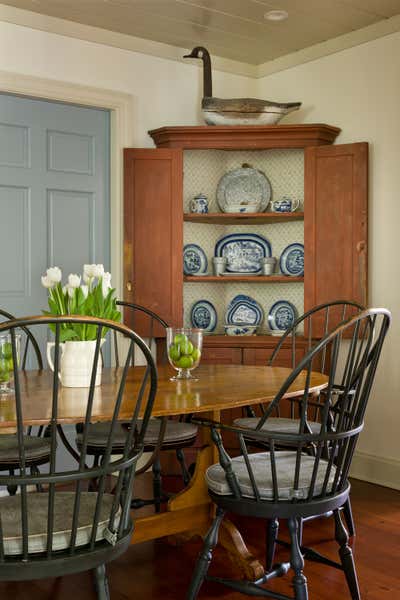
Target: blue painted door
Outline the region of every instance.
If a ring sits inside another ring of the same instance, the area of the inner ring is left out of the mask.
[[[0,306],[18,316],[38,314],[47,306],[47,294],[39,279],[48,266],[59,266],[63,272],[63,281],[71,273],[81,273],[83,263],[102,263],[110,271],[110,219],[109,164],[110,117],[108,111],[9,95],[0,95]]]

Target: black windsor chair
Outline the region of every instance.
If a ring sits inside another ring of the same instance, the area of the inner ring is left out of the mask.
[[[26,465],[30,470],[32,474],[39,474],[39,466],[49,462],[50,454],[50,442],[46,436],[46,432],[43,426],[40,426],[34,435],[32,427],[26,428],[23,439],[26,457]],[[18,439],[16,434],[12,433],[5,433],[0,435],[0,471],[9,471],[10,475],[13,475],[15,470],[19,468],[19,460]],[[26,327],[22,327],[20,332],[23,337],[22,342],[22,358],[20,358],[21,370],[27,369],[28,356],[32,356],[38,370],[43,370],[43,362],[39,346],[36,339],[30,330]],[[5,320],[14,320],[15,316],[0,308],[0,319]],[[14,495],[17,491],[17,486],[8,486],[8,491],[10,495]]]
[[[270,366],[278,364],[283,353],[286,349],[285,342],[290,338],[290,353],[291,367],[294,368],[301,358],[295,336],[303,334],[307,337],[307,351],[310,351],[317,340],[317,332],[319,339],[331,332],[341,323],[364,310],[366,308],[355,302],[343,300],[337,300],[317,305],[296,319],[292,326],[287,329],[279,340],[267,364]],[[291,398],[290,403],[290,418],[270,416],[263,426],[263,431],[292,433],[298,430],[301,406],[297,398]],[[320,428],[320,406],[318,396],[315,396],[308,401],[308,411],[307,426],[310,432],[318,432]],[[252,406],[245,408],[249,416],[235,420],[234,424],[241,427],[254,428],[260,423]],[[343,507],[344,516],[350,536],[355,535],[355,526],[349,497]],[[329,373],[329,353],[326,347],[319,357],[318,372]],[[269,534],[267,538],[267,544],[274,548],[279,526],[277,522],[268,523]],[[339,400],[346,372],[342,372],[340,383],[335,384],[335,400]],[[333,416],[330,412],[328,423],[329,431],[333,426]],[[303,521],[299,525],[300,544],[302,539]],[[266,408],[262,404],[259,408],[261,414],[265,413]],[[273,557],[273,550],[270,556],[272,565]],[[279,407],[276,408],[279,414]]]
[[[149,458],[144,465],[137,469],[136,475],[142,474],[151,467],[153,474],[153,498],[148,500],[136,498],[132,501],[132,508],[139,508],[148,504],[154,504],[156,512],[160,511],[162,501],[166,500],[167,496],[162,491],[160,452],[170,450],[175,450],[177,459],[181,467],[183,482],[185,486],[189,483],[190,475],[186,466],[183,448],[191,446],[195,442],[198,431],[197,425],[182,420],[175,420],[164,417],[150,420],[146,432],[144,441],[145,451],[151,453]],[[165,329],[169,326],[163,319],[149,309],[139,305],[118,300],[117,305],[122,307],[126,310],[125,317],[132,329],[139,323],[141,332],[145,332],[144,337],[149,339],[149,346],[154,355],[158,354],[158,363],[168,362],[166,343],[163,344],[163,348],[161,354],[155,340],[165,337]],[[87,453],[93,456],[96,463],[101,459],[106,446],[109,427],[107,422],[90,425]],[[127,432],[122,422],[118,427],[112,452],[118,455],[125,443]],[[114,350],[116,366],[119,365],[122,350],[118,341],[118,336],[114,335]],[[82,427],[76,439],[78,450],[82,442]],[[133,353],[132,358],[133,365],[137,357]]]
[[[213,440],[219,451],[219,463],[212,466],[206,471],[206,480],[211,498],[217,506],[216,517],[207,535],[192,578],[187,598],[194,600],[206,576],[213,549],[217,543],[219,527],[227,511],[268,520],[287,519],[290,536],[290,562],[268,567],[265,575],[257,581],[243,581],[212,577],[207,578],[249,595],[275,598],[281,600],[291,597],[265,589],[265,584],[272,578],[286,574],[291,567],[293,571],[294,600],[308,600],[307,581],[303,573],[304,558],[326,564],[344,570],[352,600],[359,600],[360,594],[352,552],[348,544],[348,534],[341,518],[340,507],[344,505],[350,493],[348,475],[358,437],[363,428],[364,415],[385,337],[391,320],[389,311],[382,309],[369,309],[355,316],[324,337],[296,366],[255,428],[251,429],[208,422]],[[300,546],[298,536],[299,520],[310,516],[321,515],[333,510],[335,522],[335,538],[339,546],[340,563],[335,562],[310,549]],[[301,372],[305,378],[305,387],[300,404],[300,417],[297,432],[265,431],[264,424]],[[307,429],[308,418],[310,374],[323,353],[330,351],[328,383],[319,408],[321,415],[318,431]],[[345,375],[339,403],[335,397],[339,354],[342,339],[345,335],[350,340],[346,350]],[[220,431],[228,430],[238,436],[242,455],[231,460],[223,445]],[[249,454],[252,440],[267,443],[269,451]],[[334,428],[330,431],[329,420],[333,414]],[[296,450],[279,450],[291,444]],[[310,445],[315,449],[310,455]]]
[[[131,495],[137,462],[144,450],[144,438],[151,414],[157,386],[157,371],[150,350],[141,338],[125,326],[114,322],[95,318],[74,316],[50,317],[45,316],[18,319],[0,324],[0,333],[10,332],[14,365],[15,406],[19,459],[19,473],[12,476],[0,475],[0,485],[14,485],[20,488],[20,495],[0,498],[0,580],[25,580],[60,576],[87,570],[94,570],[98,599],[105,600],[109,598],[105,564],[125,551],[129,546],[133,528],[130,512]],[[60,335],[62,328],[71,323],[93,327],[96,339],[90,387],[79,391],[87,398],[84,425],[87,433],[101,389],[95,387],[96,373],[100,358],[100,345],[104,328],[119,332],[125,336],[128,347],[126,360],[116,374],[115,384],[110,391],[115,394],[112,418],[109,425],[109,435],[101,463],[90,468],[86,466],[88,435],[83,435],[79,465],[70,470],[61,469],[57,452],[57,425],[59,418],[59,406],[62,400],[58,375],[60,356]],[[27,459],[24,443],[24,382],[17,365],[16,346],[16,331],[18,327],[40,326],[52,327],[55,337],[54,373],[51,378],[52,384],[51,415],[47,415],[50,433],[50,459],[48,472],[39,474],[28,474]],[[131,358],[135,346],[141,349],[145,365],[142,369],[136,396],[132,398],[132,415],[129,421],[129,432],[119,457],[112,458],[113,439],[116,433]],[[106,482],[111,475],[116,476],[117,482],[113,495],[105,492]],[[86,488],[94,478],[98,481],[97,491],[89,493]],[[47,488],[43,493],[28,492],[29,487],[40,485]]]

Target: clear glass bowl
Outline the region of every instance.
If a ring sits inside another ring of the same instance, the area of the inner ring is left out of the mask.
[[[170,379],[174,381],[185,379],[195,380],[191,373],[200,363],[202,348],[203,332],[201,329],[179,328],[167,328],[167,342],[168,358],[171,365],[178,373]]]
[[[14,374],[14,363],[12,353],[11,335],[0,335],[0,395],[7,395],[15,392],[11,384]],[[19,365],[20,349],[20,334],[15,336],[17,360]]]

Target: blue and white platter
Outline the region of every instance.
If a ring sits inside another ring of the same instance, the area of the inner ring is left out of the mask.
[[[193,327],[201,329],[207,332],[211,332],[215,329],[217,322],[217,313],[215,308],[212,303],[206,300],[200,300],[193,305],[191,311],[191,323]]]
[[[268,315],[268,323],[271,330],[279,330],[283,331],[292,326],[297,317],[297,311],[295,306],[291,302],[283,300],[281,300],[274,303],[270,309]]]
[[[262,323],[264,316],[263,309],[256,300],[247,295],[239,294],[232,299],[228,306],[225,316],[225,323],[228,325],[254,325],[258,326]]]
[[[227,263],[224,271],[234,273],[252,274],[261,272],[260,259],[273,256],[270,242],[260,234],[246,233],[241,234],[230,234],[223,237],[216,244],[214,253],[216,257],[227,257]]]
[[[272,192],[271,184],[263,172],[253,168],[249,165],[244,165],[240,168],[235,169],[224,174],[218,183],[216,192],[217,202],[222,212],[261,212],[265,210],[271,198]]]
[[[185,275],[190,275],[206,273],[208,267],[208,263],[206,255],[200,246],[196,244],[186,244],[183,249],[183,271]]]
[[[280,269],[282,274],[290,276],[300,276],[304,275],[304,245],[300,243],[292,243],[285,248],[280,257]]]

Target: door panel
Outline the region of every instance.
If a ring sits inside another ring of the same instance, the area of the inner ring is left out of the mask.
[[[0,240],[2,274],[0,281],[0,306],[15,315],[40,314],[47,306],[47,294],[40,281],[40,277],[49,266],[57,265],[63,270],[64,281],[69,273],[81,273],[83,263],[104,263],[106,270],[110,269],[109,133],[109,111],[8,95],[0,95]]]
[[[183,309],[182,304],[183,269],[182,264],[183,229],[182,202],[182,152],[178,149],[125,149],[124,223],[125,227],[124,253],[125,300],[133,301],[154,311],[172,326],[182,326]],[[146,322],[141,324],[137,315],[135,322],[135,330],[145,336]],[[165,331],[160,327],[154,335],[165,336]]]
[[[203,345],[203,349],[202,353],[201,362],[204,364],[242,364],[242,348],[213,348],[207,347]]]
[[[344,145],[309,148],[305,149],[305,238],[307,242],[305,246],[305,311],[320,303],[339,299],[356,301],[363,305],[367,304],[367,216],[368,194],[368,143],[357,143]],[[314,335],[322,334],[322,322],[319,331],[315,330]]]

